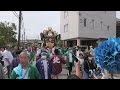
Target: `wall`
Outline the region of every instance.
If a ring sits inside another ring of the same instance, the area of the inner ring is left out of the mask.
[[[81,15],[80,18],[80,22],[79,26],[80,24],[80,30],[79,28],[80,32],[79,35],[80,37],[93,38],[107,38],[111,36],[113,37],[116,36],[116,12],[114,11],[107,11],[105,14],[105,11],[80,11]],[[87,25],[88,26],[84,27],[84,20],[82,19],[87,18]],[[92,19],[94,19],[94,29],[92,26]],[[103,22],[103,26],[102,27],[103,29],[101,30],[101,21]],[[109,30],[107,30],[107,26],[109,25],[110,26]]]
[[[65,19],[64,16],[64,11],[62,11],[61,14],[60,21],[61,19],[60,26],[60,31],[62,39],[63,40],[65,40],[79,37],[88,38],[107,38],[111,36],[113,37],[116,36],[116,11],[68,11],[68,15]],[[68,22],[68,32],[64,32],[64,25],[67,24]],[[88,19],[87,20],[87,24],[86,25],[88,26],[84,27],[84,18]],[[94,30],[92,27],[92,19],[94,19]],[[101,31],[101,20],[103,23],[103,28]],[[107,26],[109,25],[110,26],[109,30],[107,30]],[[80,18],[78,12],[80,12],[81,13]]]
[[[79,16],[76,12],[68,11],[68,15],[65,19],[64,16],[64,11],[62,11],[61,14],[60,29],[60,31],[62,40],[71,39],[69,38],[74,38],[78,37],[78,26],[79,28],[78,24]],[[64,32],[64,25],[65,25],[68,24],[68,31],[66,32]]]

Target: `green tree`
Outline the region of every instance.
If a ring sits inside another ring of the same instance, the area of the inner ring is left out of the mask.
[[[16,27],[15,23],[11,23],[4,21],[6,22],[0,22],[0,46],[12,45],[10,46],[15,45],[16,41],[17,43],[16,34],[18,34],[14,31],[16,31]]]

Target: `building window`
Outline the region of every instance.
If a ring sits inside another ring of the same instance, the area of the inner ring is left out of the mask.
[[[68,24],[64,25],[64,32],[67,32],[68,30]]]
[[[86,27],[86,18],[84,18],[84,27]]]
[[[68,11],[64,11],[64,17],[65,19],[68,15]]]
[[[94,29],[94,20],[92,18],[92,29]]]
[[[107,30],[109,30],[110,26],[107,26]]]
[[[101,31],[103,28],[103,22],[101,20]]]

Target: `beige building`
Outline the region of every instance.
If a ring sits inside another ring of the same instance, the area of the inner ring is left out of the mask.
[[[42,41],[38,39],[26,39],[24,42],[22,39],[20,43],[22,47],[23,46],[25,45],[26,46],[30,46],[34,44],[36,45],[40,44],[41,46],[42,42]]]
[[[116,37],[116,11],[61,11],[60,24],[60,29],[61,37],[64,42],[64,45],[70,47],[78,45],[77,46],[85,45],[90,46],[91,44],[94,48],[99,42],[100,41],[101,41],[108,38],[108,37],[113,36],[111,37]]]

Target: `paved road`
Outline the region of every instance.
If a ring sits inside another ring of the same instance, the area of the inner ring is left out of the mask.
[[[62,71],[60,75],[59,74],[59,79],[67,79],[67,74],[69,71],[65,68],[64,64],[62,70]],[[75,73],[75,67],[72,68],[72,73]]]

